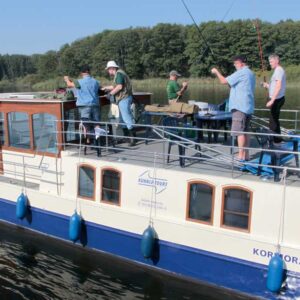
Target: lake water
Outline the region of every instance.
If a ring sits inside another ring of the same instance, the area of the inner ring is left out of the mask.
[[[198,85],[194,83],[190,85],[188,89],[183,98],[183,101],[194,100],[216,104],[221,102],[228,97],[229,93],[229,87],[218,84],[217,80],[214,80],[213,83],[203,84]],[[167,104],[167,99],[166,90],[164,86],[165,79],[162,79],[162,84],[158,86],[149,84],[146,85],[137,83],[133,86],[136,91],[149,92],[153,93],[152,102],[155,103],[162,103]],[[287,86],[286,95],[286,101],[283,108],[287,109],[291,109],[300,110],[300,84],[291,84]],[[258,86],[255,93],[256,108],[265,108],[266,98],[267,97],[265,89]],[[0,93],[9,92],[21,92],[25,90],[19,90],[11,86],[12,87],[6,88],[0,87]]]
[[[74,300],[89,299],[103,299],[107,300],[120,299],[151,299],[155,300],[164,299],[174,300],[179,299],[205,299],[210,300],[249,299],[249,297],[236,294],[214,287],[188,281],[138,266],[134,264],[96,251],[88,250],[76,245],[31,232],[15,226],[5,224],[0,221],[0,295],[2,300],[9,299],[13,300],[26,299],[30,300],[37,299],[70,299]]]
[[[229,96],[229,89],[227,86],[223,86],[215,82],[214,84],[200,85],[194,85],[189,88],[183,98],[184,101],[190,100],[194,100],[216,104],[220,103]],[[300,110],[300,85],[291,85],[287,87],[286,94],[286,101],[283,108],[288,109]],[[167,103],[167,99],[166,90],[160,87],[158,88],[154,86],[148,91],[153,93],[153,102],[162,103]],[[267,97],[266,90],[260,87],[257,87],[255,93],[255,108],[265,108],[266,99]]]

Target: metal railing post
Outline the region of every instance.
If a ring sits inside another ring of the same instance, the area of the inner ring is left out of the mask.
[[[165,128],[163,128],[163,166],[165,167],[166,163],[165,159],[166,161],[165,148],[165,142],[166,144],[165,137]]]
[[[234,136],[231,136],[231,153],[232,157],[231,172],[232,177],[233,179],[234,169]]]

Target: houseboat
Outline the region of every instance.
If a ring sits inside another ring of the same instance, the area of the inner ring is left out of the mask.
[[[226,141],[220,128],[182,127],[179,121],[177,127],[163,121],[168,118],[187,118],[196,116],[143,113],[136,127],[138,132],[136,146],[129,147],[119,131],[111,129],[119,125],[115,122],[102,122],[101,127],[105,133],[98,138],[100,142],[92,145],[87,144],[74,100],[57,99],[54,95],[46,96],[40,93],[0,94],[0,220],[48,235],[117,256],[157,270],[163,270],[173,274],[234,290],[254,296],[272,299],[295,299],[300,296],[300,188],[298,158],[298,135],[286,132],[288,146],[283,149],[283,155],[278,155],[279,149],[264,147],[270,143],[259,143],[270,134],[254,131],[251,140],[250,154],[252,159],[248,162],[237,161],[234,157],[236,149],[234,141]],[[135,95],[138,104],[150,104],[152,95],[140,93]],[[220,133],[213,142],[207,143],[207,133]],[[79,226],[74,225],[74,217],[79,216]],[[149,117],[161,120],[149,122]]]

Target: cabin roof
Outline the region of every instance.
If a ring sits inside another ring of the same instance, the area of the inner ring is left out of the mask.
[[[58,103],[73,102],[76,100],[68,100],[61,98],[56,98],[56,96],[55,92],[36,92],[32,93],[1,93],[0,96],[0,102],[9,102],[30,103]]]
[[[9,93],[0,93],[0,102],[9,102],[30,103],[60,103],[73,102],[76,100],[67,100],[62,97],[59,96],[63,94],[57,94],[54,92],[48,92],[44,91],[46,92],[31,92]],[[134,92],[133,95],[136,96],[151,96],[152,94],[153,93],[145,92]]]

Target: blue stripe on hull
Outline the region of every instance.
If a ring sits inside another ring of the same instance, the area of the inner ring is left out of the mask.
[[[164,241],[159,241],[157,248],[157,254],[155,259],[151,260],[147,260],[143,258],[140,248],[141,236],[109,227],[89,222],[85,222],[84,227],[84,234],[81,242],[88,247],[96,249],[142,263],[196,279],[214,284],[248,293],[252,295],[263,296],[270,299],[277,296],[266,290],[266,278],[267,270],[265,266],[234,258],[168,242]],[[22,220],[16,219],[16,207],[14,202],[0,199],[0,219],[18,225],[28,228],[66,240],[68,241],[69,217],[35,208],[31,208],[31,212],[28,218]],[[293,297],[300,296],[300,292],[295,290],[286,291],[284,295]],[[293,278],[294,284],[300,289],[300,279]]]

